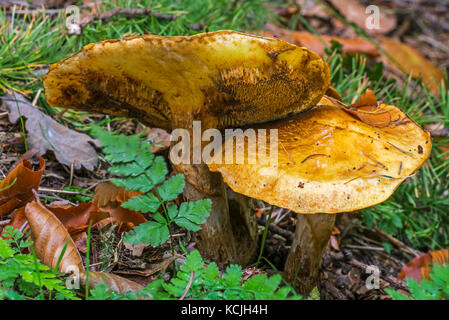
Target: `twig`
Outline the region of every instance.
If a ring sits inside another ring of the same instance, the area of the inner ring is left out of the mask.
[[[11,219],[8,219],[0,221],[0,226],[3,226],[8,224],[9,222],[10,224]]]
[[[293,232],[286,230],[280,227],[273,224],[268,225],[268,229],[274,233],[278,234],[282,236],[288,240],[289,242],[293,242],[294,236]],[[257,219],[258,224],[262,226],[265,226],[265,222],[260,219]]]
[[[98,14],[93,14],[85,17],[81,19],[78,26],[82,29],[91,22],[100,20],[105,22],[109,21],[111,17],[118,15],[122,15],[130,17],[141,15],[152,15],[157,18],[173,21],[177,19],[178,16],[174,14],[165,14],[153,11],[148,8],[118,8],[114,9]]]
[[[413,255],[417,257],[418,255],[419,257],[420,253],[409,247],[404,244],[400,241],[388,234],[376,227],[374,227],[375,230],[383,236],[387,238],[388,240],[401,249],[402,249],[408,253]]]
[[[402,282],[390,275],[386,275],[383,279],[388,282],[395,287],[401,289],[408,291],[408,289],[406,285]],[[368,265],[365,264],[354,259],[352,259],[348,261],[349,264],[365,272],[367,271]]]
[[[345,247],[351,248],[354,249],[368,250],[373,251],[385,251],[385,249],[380,247],[369,246],[351,245],[346,245]]]
[[[80,195],[90,197],[92,197],[92,195],[81,193],[83,192],[71,191],[65,190],[61,190],[46,188],[40,187],[39,190],[39,192],[50,193],[58,193],[76,195]]]
[[[182,295],[179,299],[179,300],[183,300],[188,292],[193,282],[194,276],[194,272],[192,271],[190,271],[191,275],[190,279]]]
[[[423,17],[428,20],[433,24],[437,26],[441,29],[448,32],[449,30],[449,23],[439,19],[438,17],[431,13],[425,10],[422,13]]]

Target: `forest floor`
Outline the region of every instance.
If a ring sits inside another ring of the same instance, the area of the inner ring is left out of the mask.
[[[429,212],[428,220],[418,222],[419,228],[435,228],[421,238],[409,238],[409,232],[397,231],[408,227],[411,223],[403,217],[408,214],[408,207],[404,205],[396,210],[402,212],[400,226],[391,226],[391,216],[381,216],[414,189],[404,187],[397,196],[380,209],[351,213],[339,214],[323,259],[323,271],[320,291],[322,299],[360,299],[365,300],[390,299],[384,288],[408,291],[405,281],[397,279],[402,267],[418,254],[448,247],[447,223],[449,219],[449,212],[444,208],[446,201],[436,205],[432,201],[422,200],[423,215]],[[435,66],[446,73],[449,69],[449,18],[446,14],[449,10],[449,2],[369,0],[371,1],[356,1],[365,8],[369,3],[386,9],[387,14],[394,17],[395,28],[372,37],[376,38],[386,36],[397,39],[415,49]],[[161,272],[164,278],[169,278],[172,271],[168,244],[156,248],[149,246],[136,256],[122,244],[123,235],[117,228],[106,234],[93,228],[90,263],[92,271],[105,270],[128,278],[145,285],[159,277]],[[47,203],[56,201],[60,204],[76,204],[83,201],[90,201],[94,195],[93,191],[98,184],[110,178],[106,162],[101,160],[99,166],[93,170],[76,170],[59,162],[51,151],[43,155],[46,162],[39,193],[41,200]],[[303,4],[302,18],[298,20],[295,7],[289,3],[281,12],[287,21],[282,25],[286,29],[291,29],[292,24],[296,24],[296,30],[303,31],[315,30],[320,35],[336,36],[351,39],[360,37],[360,32],[342,21],[336,14],[349,18],[351,14],[334,6],[335,15],[312,1],[297,1],[297,5]],[[253,264],[243,270],[247,277],[263,272],[273,274],[282,270],[290,248],[296,224],[296,214],[285,209],[275,207],[263,254],[263,263],[257,267]],[[4,178],[22,159],[29,159],[36,168],[38,163],[35,151],[26,149],[21,121],[13,124],[9,121],[7,109],[3,104],[0,108],[0,137],[1,145],[0,168],[0,180]],[[81,123],[96,122],[106,119],[101,115],[64,117],[64,113],[49,112],[38,80],[38,84],[17,85],[14,81],[14,86],[28,92],[29,101],[36,100],[38,105],[53,117],[68,125],[73,117]],[[155,133],[135,120],[122,119],[108,123],[108,129],[129,135],[149,130],[147,136]],[[386,67],[382,85],[389,79],[396,79],[395,93],[402,92],[403,87],[413,90],[414,86],[409,83],[407,76],[400,75],[393,69]],[[259,235],[262,237],[270,205],[256,200],[256,214],[258,218]],[[367,266],[377,266],[380,271],[380,288],[367,289],[366,282],[371,274],[366,272]],[[189,251],[196,247],[192,233],[180,228],[175,233]],[[430,186],[430,193],[447,185],[447,176],[437,173],[444,182]],[[12,5],[21,1],[0,1],[0,6],[10,14]],[[161,136],[163,146],[157,153],[167,157],[167,136]],[[346,89],[350,101],[361,91],[357,88],[351,89],[349,85]],[[446,171],[447,160],[438,156],[439,163],[434,163],[435,167]],[[67,5],[67,1],[54,1],[51,10],[60,9]],[[11,215],[0,216],[0,228],[11,220]],[[377,92],[387,101],[390,97],[387,91],[378,88]],[[435,98],[436,111],[444,106]],[[409,102],[408,110],[414,110],[414,102]],[[421,201],[415,194],[409,195],[417,202]],[[369,221],[363,218],[364,213],[373,218]],[[79,43],[89,42],[90,34]],[[104,249],[105,238],[111,247]],[[366,84],[366,79],[362,77],[358,83]],[[109,37],[106,31],[99,38]],[[334,1],[327,1],[327,5],[331,7]],[[240,29],[247,29],[247,25],[241,25]],[[75,45],[67,51],[74,52]],[[368,66],[373,66],[375,62],[368,62]],[[446,140],[442,140],[441,145],[445,146]],[[418,210],[409,216],[419,214]],[[86,248],[81,243],[78,248]],[[47,66],[43,65],[42,70],[46,70]],[[422,124],[427,126],[431,121]],[[125,29],[122,33],[129,34]]]

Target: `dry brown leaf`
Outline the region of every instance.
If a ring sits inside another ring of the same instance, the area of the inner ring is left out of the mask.
[[[145,248],[150,246],[151,245],[142,243],[135,245],[136,244],[126,243],[125,241],[124,245],[126,249],[130,250],[132,255],[136,257],[138,257],[142,255],[143,251]]]
[[[444,73],[416,51],[416,50],[407,45],[394,40],[383,37],[381,40],[380,44],[383,50],[388,54],[393,57],[396,62],[390,60],[389,56],[383,55],[382,58],[383,62],[401,73],[405,71],[415,78],[421,76],[423,82],[427,84],[428,88],[432,90],[432,92],[437,93],[439,92],[439,86],[442,81],[444,81]],[[399,67],[396,63],[397,63],[401,66]]]
[[[24,160],[15,168],[14,168],[0,184],[0,216],[8,214],[16,208],[23,206],[34,198],[32,190],[33,189],[37,190],[40,184],[41,179],[45,166],[45,160],[40,157],[40,166],[38,170],[34,171],[31,164],[28,160]]]
[[[404,119],[399,116],[393,120],[391,115],[395,113],[393,108],[391,108],[384,104],[378,104],[377,99],[374,93],[371,89],[367,89],[366,91],[357,102],[348,106],[344,105],[343,103],[330,98],[325,96],[326,104],[330,102],[335,105],[340,107],[344,111],[352,115],[356,118],[365,123],[375,127],[381,128],[389,126],[396,123],[400,123],[400,121]]]
[[[61,163],[70,167],[73,162],[74,169],[81,169],[82,166],[88,170],[92,171],[97,166],[98,160],[98,156],[92,144],[98,145],[96,141],[91,138],[87,135],[68,128],[60,124],[47,115],[43,114],[40,110],[29,103],[24,97],[17,93],[2,97],[3,101],[7,108],[9,113],[9,119],[11,123],[16,123],[21,116],[26,117],[27,142],[30,148],[38,150],[38,155],[43,155],[49,150],[53,151],[57,160]]]
[[[377,99],[372,89],[368,88],[361,96],[359,100],[355,103],[350,105],[351,107],[356,108],[368,106],[372,106],[377,107]]]
[[[20,229],[24,224],[27,220],[25,216],[25,214],[24,207],[19,207],[21,208],[16,209],[13,214],[11,218],[11,220],[7,225],[11,226],[16,229]]]
[[[177,259],[174,257],[168,257],[168,258],[158,263],[151,264],[150,263],[149,268],[142,270],[128,269],[130,270],[122,270],[114,271],[115,273],[129,275],[136,275],[144,277],[148,277],[152,275],[161,271],[163,271]]]
[[[151,149],[152,153],[155,153],[169,148],[170,147],[171,139],[171,134],[164,130],[159,128],[151,128],[149,134],[148,132],[147,138],[152,140],[153,142],[151,145]]]
[[[268,23],[267,28],[271,31],[255,31],[254,33],[267,37],[278,38],[296,45],[308,48],[321,56],[324,56],[325,50],[325,46],[331,47],[331,41],[337,41],[343,45],[342,49],[343,53],[354,54],[359,53],[364,54],[370,57],[375,57],[379,55],[379,53],[375,45],[363,38],[349,39],[333,36],[321,35],[318,37],[312,33],[300,31],[294,31],[283,29]]]
[[[123,293],[127,292],[141,290],[145,288],[143,286],[135,282],[119,276],[110,273],[98,272],[89,272],[88,279],[88,285],[90,290],[101,284],[107,284],[108,288],[115,291],[119,293]],[[80,282],[83,287],[86,283],[86,275],[84,272],[80,274]]]
[[[449,262],[449,250],[445,249],[435,251],[423,254],[413,259],[403,267],[398,277],[399,280],[402,280],[407,277],[414,279],[418,281],[421,279],[430,279],[429,275],[431,271],[430,265],[435,264],[440,264],[442,265]]]
[[[31,231],[31,236],[34,242],[34,246],[37,256],[43,263],[52,268],[56,268],[58,260],[65,245],[68,241],[68,244],[59,266],[60,272],[69,272],[76,268],[80,271],[84,271],[84,268],[81,257],[74,243],[67,230],[59,219],[49,210],[35,201],[27,204],[25,208],[25,215],[29,223]]]
[[[98,222],[109,217],[108,213],[103,211],[99,211],[97,207],[91,203],[82,203],[77,206],[49,206],[47,207],[63,224],[67,229],[72,236],[75,234],[85,231],[88,227],[89,221],[94,225]]]
[[[87,250],[87,232],[81,232],[71,236],[78,250],[79,251],[85,254],[86,254]]]
[[[148,220],[142,215],[142,213],[134,211],[121,207],[121,204],[133,197],[140,194],[139,192],[133,192],[116,186],[110,182],[98,184],[95,190],[95,195],[92,202],[98,209],[100,211],[109,213],[110,217],[102,222],[116,222],[122,225],[120,229],[128,230]]]
[[[385,14],[385,9],[380,8],[379,13],[380,15],[379,20],[379,24],[378,28],[371,28],[367,26],[367,22],[371,15],[371,13],[366,13],[366,7],[361,5],[360,0],[347,0],[343,1],[339,0],[329,0],[332,4],[348,21],[352,22],[369,34],[385,34],[395,29],[396,25],[396,17],[393,15],[389,15]]]

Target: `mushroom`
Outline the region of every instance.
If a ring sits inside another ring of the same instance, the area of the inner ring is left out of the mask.
[[[247,264],[252,257],[257,245],[257,232],[255,218],[250,209],[250,198],[256,198],[298,213],[298,224],[284,273],[288,280],[298,279],[296,286],[301,293],[307,293],[318,284],[322,253],[330,236],[336,213],[354,211],[385,201],[403,181],[423,164],[429,155],[431,147],[429,134],[424,131],[397,107],[384,105],[346,107],[339,100],[339,94],[330,87],[330,73],[328,65],[315,53],[280,40],[253,36],[231,31],[221,31],[186,37],[165,37],[150,35],[122,40],[111,40],[85,46],[82,51],[52,66],[44,81],[45,95],[50,105],[113,115],[134,117],[147,124],[169,130],[184,128],[193,136],[195,119],[201,121],[201,133],[210,128],[224,129],[250,126],[257,129],[277,129],[279,150],[276,163],[219,163],[220,152],[206,163],[192,155],[190,164],[172,163],[175,170],[184,174],[187,181],[183,195],[189,200],[211,198],[213,202],[211,215],[196,236],[196,242],[203,255],[222,265],[232,263]],[[254,150],[233,143],[233,149]],[[239,143],[252,144],[249,138]],[[249,150],[245,155],[246,161],[251,155]],[[256,159],[261,151],[256,148]]]
[[[297,224],[293,242],[284,269],[284,278],[291,282],[297,279],[296,287],[302,294],[308,294],[319,282],[319,274],[323,252],[331,234],[336,213],[353,212],[385,201],[406,178],[413,174],[427,159],[431,150],[430,134],[426,132],[397,107],[383,104],[371,106],[355,105],[349,108],[329,96],[324,96],[316,107],[291,119],[253,126],[256,129],[278,129],[278,137],[275,143],[279,145],[277,162],[249,164],[251,145],[257,139],[233,143],[234,151],[238,148],[248,151],[243,164],[219,164],[219,152],[209,165],[210,170],[220,172],[224,180],[235,192],[263,200],[273,205],[289,209],[297,213]],[[268,150],[257,150],[258,154],[266,154]],[[365,116],[358,118],[353,115],[361,112]],[[379,122],[379,118],[386,118],[391,120]]]
[[[328,90],[330,82],[330,71],[328,65],[315,53],[280,40],[259,37],[231,31],[220,31],[183,37],[165,37],[152,35],[116,40],[110,40],[87,45],[79,52],[52,66],[44,79],[45,96],[49,104],[53,106],[136,118],[146,124],[169,130],[180,128],[188,129],[192,137],[194,120],[200,120],[202,133],[209,128],[221,129],[256,124],[281,119],[298,114],[315,106]],[[219,173],[210,172],[206,164],[192,155],[190,164],[172,163],[175,170],[185,175],[187,181],[183,196],[189,200],[209,198],[213,201],[211,214],[196,236],[197,245],[203,255],[222,265],[233,263],[246,264],[252,258],[257,246],[257,225],[251,209],[249,198],[226,188]]]

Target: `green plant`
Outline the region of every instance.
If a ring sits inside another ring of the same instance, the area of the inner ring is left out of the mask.
[[[449,300],[449,263],[444,264],[446,265],[434,264],[431,268],[430,279],[426,280],[422,279],[418,282],[413,279],[407,278],[406,281],[411,295],[409,296],[398,291],[390,289],[386,289],[386,292],[391,296],[393,300]]]
[[[94,126],[93,134],[100,140],[106,160],[113,164],[108,171],[120,177],[111,179],[111,183],[129,190],[141,192],[143,194],[133,197],[121,205],[125,208],[144,213],[151,213],[152,220],[141,224],[125,235],[124,242],[132,244],[149,244],[156,246],[163,244],[171,237],[170,245],[172,245],[171,229],[174,224],[192,231],[198,231],[210,213],[212,203],[210,199],[204,199],[192,202],[183,202],[179,207],[174,202],[183,191],[185,183],[185,178],[181,173],[166,179],[168,172],[167,164],[162,156],[154,156],[150,149],[150,145],[138,136],[115,135]]]
[[[151,283],[143,290],[122,295],[112,291],[108,291],[104,285],[98,286],[90,292],[92,299],[136,299],[140,296],[146,296],[150,294],[154,300],[170,300],[182,298],[186,300],[278,300],[293,299],[297,300],[303,298],[299,295],[295,294],[291,287],[287,286],[280,286],[281,282],[281,275],[277,274],[269,277],[265,274],[258,274],[243,282],[242,270],[240,266],[236,265],[230,265],[223,274],[220,274],[218,267],[215,263],[205,264],[199,252],[196,250],[188,254],[184,263],[176,274],[169,282],[159,279]]]
[[[20,252],[27,248],[32,248],[33,242],[22,240],[23,234],[18,230],[8,225],[3,231],[0,241],[0,299],[20,300],[31,299],[51,299],[53,290],[56,292],[55,298],[77,300],[75,292],[66,288],[64,280],[64,275],[38,262],[35,254],[24,254]]]

